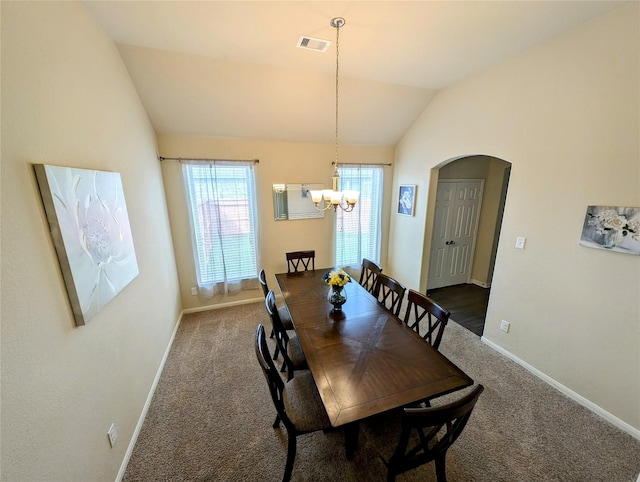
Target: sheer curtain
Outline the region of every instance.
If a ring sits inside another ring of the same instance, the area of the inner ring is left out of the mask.
[[[382,202],[383,190],[383,167],[378,165],[341,164],[338,169],[340,177],[340,190],[352,189],[360,191],[360,199],[352,212],[346,213],[339,209],[336,215],[336,266],[353,266],[360,265],[363,257],[378,263],[380,262]]]
[[[254,161],[195,161],[181,160],[189,209],[195,266],[199,294],[206,299],[218,294],[257,288],[258,242],[257,211],[254,172]]]

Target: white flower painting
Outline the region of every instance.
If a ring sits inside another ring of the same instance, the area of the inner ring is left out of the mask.
[[[628,207],[588,206],[583,226],[580,244],[584,246],[614,251],[629,254],[640,255],[640,208]]]
[[[119,173],[44,165],[34,165],[35,170],[52,236],[74,315],[76,325],[83,325],[94,316],[129,283],[139,274],[121,180]]]

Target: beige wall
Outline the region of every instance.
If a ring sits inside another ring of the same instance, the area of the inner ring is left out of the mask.
[[[421,189],[428,189],[430,170],[450,160],[473,154],[490,155],[513,163],[484,336],[492,342],[640,433],[640,257],[586,248],[578,244],[587,205],[640,206],[639,92],[640,88],[639,5],[634,3],[563,35],[508,62],[499,65],[440,92],[397,147],[393,185],[416,181]],[[432,216],[427,209],[427,200],[432,194],[421,191],[415,218],[391,216],[388,262],[391,271],[411,286],[424,281],[414,265],[415,253],[422,253],[424,235],[429,236]],[[514,249],[515,236],[527,236],[526,250]],[[498,330],[502,319],[512,322],[509,334]]]
[[[334,145],[272,142],[241,139],[202,138],[170,135],[159,135],[158,142],[161,156],[188,158],[259,159],[256,169],[256,184],[259,208],[260,244],[260,265],[266,270],[268,286],[277,291],[273,274],[287,270],[284,252],[297,250],[316,249],[316,268],[334,266],[334,214],[332,210],[326,211],[324,219],[274,221],[272,187],[273,183],[323,183],[330,188],[333,170],[331,163],[335,157]],[[196,287],[196,280],[185,193],[180,162],[165,160],[162,166],[179,276],[182,301],[184,308],[193,309],[208,305],[233,302],[249,298],[263,298],[262,290],[253,290],[234,295],[220,295],[208,300],[201,300],[196,296],[191,295],[191,287]],[[340,146],[339,155],[340,162],[361,163],[391,163],[393,155],[392,147],[366,147]],[[382,263],[384,267],[388,234],[389,204],[392,176],[392,167],[385,167],[385,203],[383,228]]]
[[[2,154],[1,175],[2,197],[1,269],[2,389],[2,444],[1,479],[8,481],[114,481],[180,313],[180,299],[160,167],[157,159],[154,133],[115,46],[79,2],[2,2],[2,93]],[[57,261],[31,163],[40,163],[115,171],[121,173],[140,274],[87,325],[76,328]],[[119,435],[114,449],[110,448],[106,433],[113,421]]]
[[[175,162],[157,163],[154,133],[114,45],[83,8],[76,2],[1,2],[2,68],[1,258],[2,480],[114,481],[183,304],[188,309],[203,305],[189,294],[195,281],[179,165]],[[488,154],[514,163],[485,333],[487,338],[631,426],[640,429],[640,258],[579,247],[578,237],[587,204],[640,205],[638,4],[634,4],[442,92],[396,148],[393,170],[385,168],[383,267],[411,287],[419,287],[426,267],[417,267],[433,215],[426,203],[433,194],[431,169],[470,154]],[[122,175],[140,275],[84,327],[75,328],[32,169],[33,162],[118,171]],[[332,213],[323,220],[273,222],[270,186],[275,182],[330,181],[333,146],[162,136],[158,142],[161,156],[259,158],[257,176],[260,204],[261,262],[271,277],[286,268],[282,253],[290,249],[316,248],[319,266],[332,264]],[[398,183],[418,184],[416,217],[392,215]],[[351,162],[391,162],[391,148],[341,147],[341,160]],[[119,436],[115,449],[109,448],[105,431],[115,421]],[[527,248],[520,252],[512,247],[515,235],[527,236]],[[509,335],[497,330],[501,318],[513,323]]]

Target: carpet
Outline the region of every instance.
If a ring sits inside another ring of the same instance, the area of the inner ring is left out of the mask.
[[[254,346],[256,327],[261,322],[270,331],[270,321],[262,302],[184,315],[124,476],[123,481],[281,481],[285,463],[287,439],[285,429],[272,429],[275,412],[266,383],[255,357]],[[534,482],[545,481],[582,482],[635,482],[640,470],[640,442],[567,397],[480,341],[479,337],[455,323],[448,324],[439,350],[485,388],[465,430],[447,455],[447,473],[449,482]],[[359,445],[353,461],[345,459],[343,432],[307,434],[298,438],[298,447],[292,481],[382,481],[386,479],[386,469],[382,457],[388,457],[397,443],[398,416],[392,412],[361,423]],[[435,470],[432,462],[400,476],[397,481],[436,481]],[[441,403],[467,392],[468,388],[434,402]]]

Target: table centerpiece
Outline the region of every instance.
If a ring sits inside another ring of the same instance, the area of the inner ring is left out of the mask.
[[[325,273],[322,278],[324,282],[328,284],[330,288],[328,294],[327,299],[333,305],[332,313],[338,313],[342,311],[342,306],[347,300],[347,291],[344,289],[346,284],[351,281],[351,277],[340,267],[338,270]]]

